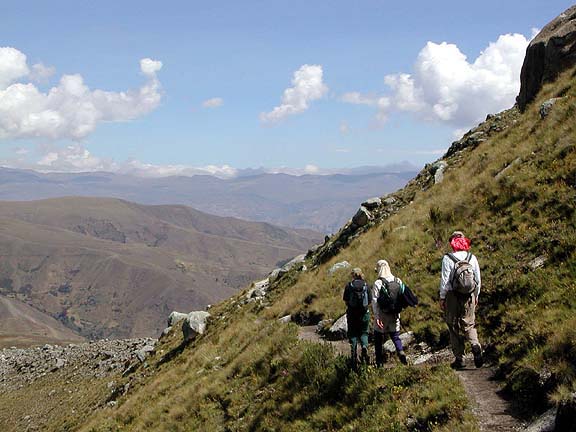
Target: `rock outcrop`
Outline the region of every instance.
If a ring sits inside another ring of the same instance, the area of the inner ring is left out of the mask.
[[[185,341],[193,340],[197,335],[205,333],[206,326],[206,322],[210,314],[204,311],[195,311],[188,314],[188,315],[184,320],[182,326],[183,336]]]
[[[538,35],[532,40],[527,49],[521,72],[521,89],[516,101],[521,111],[525,110],[527,104],[533,100],[544,83],[554,81],[560,73],[576,64],[576,5],[568,9],[544,27]]]

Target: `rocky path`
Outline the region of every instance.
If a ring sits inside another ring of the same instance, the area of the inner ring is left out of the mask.
[[[512,432],[524,430],[525,426],[516,418],[510,412],[510,404],[501,396],[498,382],[493,379],[494,372],[489,368],[467,368],[456,372],[466,392],[471,403],[473,413],[477,418],[480,431],[485,432]]]
[[[511,414],[509,402],[502,397],[498,382],[493,379],[494,372],[488,367],[477,369],[472,366],[456,372],[468,396],[473,413],[476,417],[481,432],[515,432],[525,430],[525,426]],[[299,335],[300,339],[314,342],[331,344],[337,353],[347,355],[349,354],[349,346],[347,341],[326,341],[319,336],[315,326],[300,327]],[[442,362],[448,363],[452,359],[449,350],[408,356],[412,365],[435,364]],[[474,363],[471,356],[465,359],[468,365]]]

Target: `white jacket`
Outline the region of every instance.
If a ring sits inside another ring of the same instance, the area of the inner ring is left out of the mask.
[[[382,286],[382,281],[377,278],[372,287],[372,307],[374,319],[374,323],[373,325],[374,331],[381,333],[387,333],[396,331],[400,332],[400,317],[398,313],[392,314],[386,313],[381,310],[377,302],[378,295]],[[395,277],[391,275],[385,278],[388,282],[392,282]],[[381,320],[383,324],[382,330],[376,323],[376,320]],[[400,284],[402,284],[401,280],[397,278]]]
[[[445,254],[442,261],[442,267],[440,287],[439,294],[441,299],[445,299],[447,291],[453,290],[449,280],[451,272],[455,265],[454,261]],[[476,295],[477,299],[479,297],[481,282],[480,270],[478,262],[476,257],[473,254],[469,262],[472,266],[478,283],[478,287]],[[469,252],[466,251],[460,251],[456,252],[453,252],[453,254],[456,258],[460,260],[464,260]]]

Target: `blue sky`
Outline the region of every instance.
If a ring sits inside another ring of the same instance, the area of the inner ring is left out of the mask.
[[[333,169],[408,161],[418,165],[437,159],[457,136],[474,125],[488,113],[511,106],[519,82],[515,72],[534,28],[540,28],[571,5],[569,1],[387,1],[167,1],[29,2],[3,1],[0,16],[0,121],[0,161],[3,165],[62,171],[106,170],[153,175],[212,172],[225,176],[234,174],[236,169],[263,167],[291,172],[322,172]]]

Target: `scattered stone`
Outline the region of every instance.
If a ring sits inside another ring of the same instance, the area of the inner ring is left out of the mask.
[[[382,202],[382,201],[379,197],[375,197],[367,200],[362,203],[361,206],[367,208],[365,209],[371,210],[375,209],[381,206]]]
[[[388,197],[384,200],[384,204],[388,206],[392,205],[393,204],[397,202],[396,198],[392,197]]]
[[[253,287],[248,291],[246,295],[246,299],[255,299],[262,298],[266,296],[266,292],[269,286],[270,280],[271,279],[267,278],[266,279],[253,283]]]
[[[322,335],[324,335],[329,328],[330,328],[334,321],[335,320],[329,319],[325,320],[322,320],[317,324],[316,328],[316,332]]]
[[[146,345],[140,349],[136,351],[135,350],[135,355],[140,362],[143,363],[148,355],[149,355],[155,351],[155,347],[152,345]]]
[[[134,351],[146,346],[155,346],[156,340],[148,338],[138,339],[102,340],[79,344],[70,344],[65,346],[53,345],[46,345],[41,347],[21,349],[17,348],[0,350],[0,393],[21,388],[45,376],[50,372],[67,373],[71,376],[81,375],[87,378],[100,379],[123,370],[133,357]],[[48,396],[56,395],[56,390],[50,390]],[[66,380],[68,385],[71,380]]]
[[[496,174],[495,178],[496,180],[500,180],[511,168],[517,165],[522,162],[522,159],[519,157],[515,159],[497,174]]]
[[[328,271],[328,273],[332,275],[333,274],[338,271],[345,269],[351,268],[351,264],[347,261],[341,261],[343,262],[339,262],[330,267],[330,268]]]

